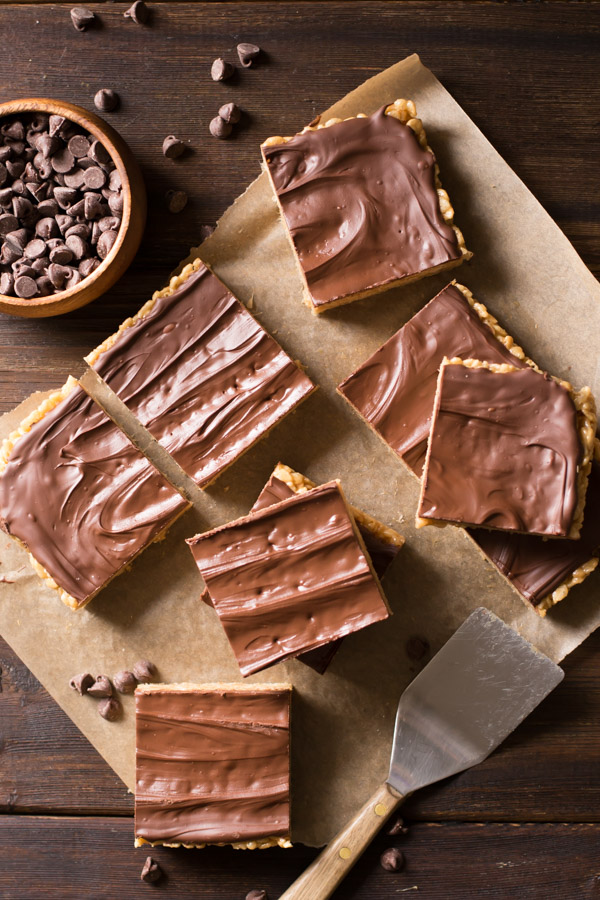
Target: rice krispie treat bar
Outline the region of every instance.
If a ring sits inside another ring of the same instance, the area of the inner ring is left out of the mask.
[[[595,407],[589,391],[575,392],[570,384],[531,369],[467,359],[445,358],[440,369],[416,525],[455,523],[551,537],[577,539],[581,528],[596,425]]]
[[[173,522],[189,505],[88,396],[72,377],[65,385],[42,403],[4,442],[0,451],[0,522],[4,530],[28,551],[34,568],[47,585],[56,590],[65,603],[74,609],[83,607],[153,541],[160,539]]]
[[[183,469],[204,488],[291,411],[316,388],[311,381],[213,273],[198,259],[184,268],[180,275],[173,277],[168,287],[157,293],[129,320],[85,359]]]
[[[389,608],[358,529],[338,482],[334,481],[290,497],[223,526],[187,540],[242,672],[245,677],[277,662],[323,645],[388,617]]]
[[[230,845],[238,849],[265,849],[275,846],[290,847],[290,708],[292,688],[290,684],[141,684],[136,691],[136,757],[135,846],[204,847],[208,845]]]
[[[305,287],[305,300],[314,314],[456,266],[472,255],[465,247],[463,236],[454,223],[454,212],[447,194],[441,187],[438,167],[412,100],[399,99],[368,116],[362,114],[343,120],[336,118],[309,126],[293,137],[271,137],[260,147]]]

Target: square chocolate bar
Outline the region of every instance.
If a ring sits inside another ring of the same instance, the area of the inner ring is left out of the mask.
[[[454,225],[454,212],[446,192],[441,187],[438,167],[413,102],[399,99],[369,116],[330,120],[324,124],[311,125],[293,137],[271,137],[262,146],[262,154],[305,287],[305,302],[317,313],[453,267],[473,255],[466,249],[461,232]]]
[[[352,515],[337,482],[331,482],[267,507],[221,527],[191,538],[188,542],[242,672],[246,676],[277,662],[315,648],[388,617],[389,609]]]
[[[135,845],[202,847],[208,844],[231,844],[236,848],[261,849],[275,846],[290,847],[290,716],[291,686],[287,684],[142,684],[136,689],[136,756]]]

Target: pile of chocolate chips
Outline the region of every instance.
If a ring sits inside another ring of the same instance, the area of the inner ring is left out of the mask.
[[[72,288],[93,272],[108,255],[117,238],[123,213],[122,184],[113,160],[101,142],[74,123],[58,115],[48,115],[40,112],[18,117],[6,117],[0,126],[0,294],[28,299],[46,296]]]

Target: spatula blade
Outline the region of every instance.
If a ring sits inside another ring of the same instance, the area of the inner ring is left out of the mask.
[[[497,617],[481,606],[472,613],[403,693],[398,708],[388,783],[403,795],[469,768],[485,759],[560,682],[564,676],[562,669],[541,653]]]

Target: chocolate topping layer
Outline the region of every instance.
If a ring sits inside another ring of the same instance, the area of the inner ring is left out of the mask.
[[[459,259],[461,255],[455,232],[444,220],[440,211],[434,171],[435,160],[431,152],[421,147],[412,129],[384,111],[384,107],[368,117],[349,119],[338,124],[296,135],[285,143],[263,148],[263,154],[315,308],[369,290]]]
[[[332,482],[288,499],[188,541],[243,674],[248,675],[276,662],[329,642],[387,617],[388,611],[379,587],[362,550],[338,484]]]
[[[289,835],[289,690],[265,690],[257,687],[256,691],[171,689],[136,692],[136,778],[135,835],[151,842],[198,844],[252,840],[263,837]]]
[[[188,505],[81,388],[77,387],[17,441],[0,479],[0,518],[3,528],[22,542],[62,589],[82,605],[167,527],[174,518]]]
[[[113,346],[101,353],[93,368],[184,469],[201,486],[209,482],[261,437],[315,388],[311,382],[245,308],[207,268],[203,266],[172,294],[158,299],[149,313],[119,333]]]
[[[484,367],[473,368],[460,364],[444,364],[441,369],[424,474],[419,512],[419,517],[564,538],[569,533],[578,499],[578,466],[582,451],[577,429],[576,410],[568,391],[549,377],[529,368],[499,373]]]
[[[503,346],[491,330],[481,319],[458,288],[450,283],[339,386],[338,390],[417,475],[421,475],[424,464],[439,369],[444,356],[476,359],[493,363],[508,363],[518,368],[526,365]]]
[[[470,531],[471,536],[499,570],[514,586],[518,592],[535,606],[569,579],[576,570],[600,551],[600,464],[593,462],[586,497],[586,510],[579,540],[550,541],[534,535],[512,534],[480,529]]]

